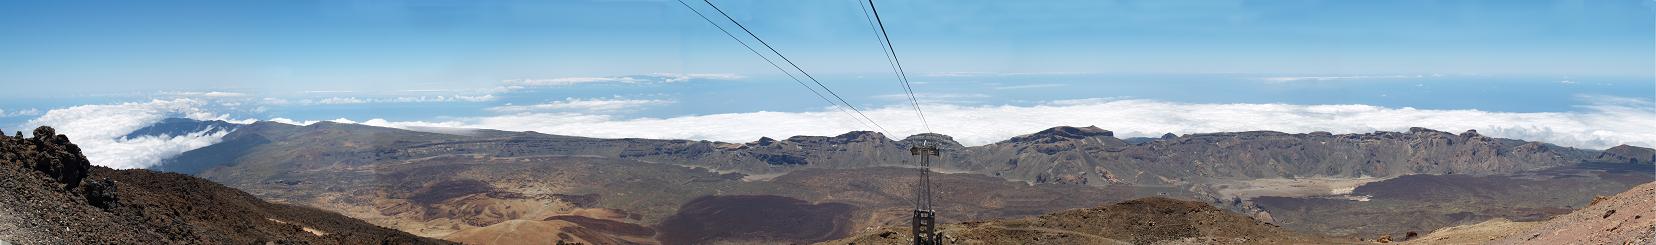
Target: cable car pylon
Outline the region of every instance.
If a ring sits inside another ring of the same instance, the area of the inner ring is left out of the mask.
[[[929,176],[929,169],[931,158],[935,156],[940,156],[940,152],[936,145],[927,140],[910,148],[912,154],[920,157],[919,177],[917,182],[914,215],[912,219],[912,237],[915,245],[943,245],[943,239],[936,230],[936,214],[931,201],[931,184]]]

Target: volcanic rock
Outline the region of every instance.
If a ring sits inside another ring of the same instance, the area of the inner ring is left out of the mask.
[[[145,170],[116,170],[90,165],[78,147],[49,127],[40,127],[30,139],[0,137],[0,241],[28,244],[213,244],[296,243],[355,244],[378,243],[415,244],[443,243],[372,225],[336,214],[304,207],[267,203],[246,193],[201,179],[173,173],[161,173]]]

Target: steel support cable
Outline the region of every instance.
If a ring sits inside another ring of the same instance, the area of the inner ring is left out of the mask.
[[[736,41],[749,51],[761,58],[773,67],[782,72],[791,79],[824,101],[833,106],[836,110],[840,111],[853,119],[866,128],[875,129],[862,119],[859,118],[846,109],[825,96],[809,85],[805,83],[790,72],[773,61],[721,26],[682,0],[678,0],[681,4],[718,29],[726,35]]]
[[[752,32],[738,21],[737,21],[708,0],[702,0],[707,4],[713,8],[731,22],[735,24],[741,29],[748,34],[791,66],[793,67],[824,90],[837,99],[844,105],[861,116],[887,135],[893,135],[870,117],[852,104],[848,102],[813,76],[793,62],[762,39]]]
[[[923,125],[926,132],[931,132],[928,124],[919,108],[919,104],[917,98],[913,92],[912,88],[901,70],[893,59],[892,51],[888,49],[887,45],[888,41],[882,37],[882,31],[876,27],[875,21],[868,11],[868,5],[864,4],[862,0],[852,0],[859,4],[860,10],[865,17],[865,21],[868,25],[873,35],[876,39],[877,45],[881,47],[882,54],[885,55],[886,60],[894,76],[898,78],[900,84],[916,112],[920,117]]]
[[[917,98],[913,92],[912,86],[907,77],[900,60],[891,41],[881,18],[878,13],[877,8],[872,0],[868,0],[868,7],[873,13],[875,20],[879,27],[880,33],[883,38],[885,43],[885,47],[889,52],[891,61],[895,63],[901,80],[907,93],[909,94],[911,102],[922,122],[924,129],[929,133],[933,132],[929,126],[929,124],[918,102]]]

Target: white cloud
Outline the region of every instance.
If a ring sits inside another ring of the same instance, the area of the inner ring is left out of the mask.
[[[1433,74],[1429,75],[1364,75],[1342,76],[1293,76],[1271,77],[1259,78],[1269,83],[1282,83],[1300,81],[1324,81],[1347,80],[1363,80],[1386,79],[1404,79],[1415,78],[1438,77],[1442,77],[1442,74]]]
[[[402,128],[456,128],[466,126],[457,122],[432,122],[418,121],[394,122],[383,119],[376,118],[359,123],[365,125],[381,127]]]
[[[1070,106],[1091,104],[1102,103],[1106,103],[1114,101],[1124,100],[1131,99],[1128,97],[1106,97],[1102,98],[1094,98],[1076,99],[1056,100],[1047,102],[1048,105]]]
[[[449,102],[485,102],[495,100],[499,98],[491,94],[485,94],[483,95],[463,95],[441,96],[407,96],[401,97],[379,98],[339,97],[331,97],[318,100],[301,100],[300,104],[338,105],[376,103],[426,103]],[[265,102],[274,104],[287,104],[286,100],[266,98]]]
[[[162,92],[162,94],[167,94],[179,96],[184,97],[198,97],[219,98],[223,98],[244,97],[249,95],[242,93],[232,92],[212,91],[205,92]]]
[[[302,126],[307,126],[318,121],[299,121],[287,118],[276,117],[278,118],[272,118],[266,121],[268,121],[286,124]]]
[[[1117,132],[1119,137],[1158,136],[1164,133],[1196,133],[1268,130],[1296,133],[1323,131],[1338,133],[1363,133],[1377,131],[1404,131],[1411,127],[1423,127],[1454,132],[1474,129],[1485,135],[1545,142],[1568,146],[1599,149],[1622,144],[1656,147],[1656,113],[1648,100],[1608,97],[1585,97],[1590,103],[1577,112],[1495,112],[1476,110],[1434,110],[1357,105],[1229,104],[1200,104],[1157,101],[1100,99],[1059,101],[1033,106],[963,106],[940,104],[925,105],[932,128],[969,145],[982,145],[1060,125],[1085,126],[1094,125]],[[622,119],[611,116],[576,113],[525,113],[465,119],[440,123],[445,126],[539,132],[566,135],[612,138],[698,139],[745,143],[763,136],[782,138],[797,135],[835,135],[854,130],[868,130],[838,111],[826,110],[818,112],[749,112],[661,118]],[[898,135],[893,138],[919,133],[919,124],[909,107],[894,106],[867,110],[867,114]]]
[[[0,118],[7,117],[30,116],[36,116],[41,114],[41,111],[39,109],[31,108],[29,109],[25,109],[17,111],[7,111],[3,109],[0,109]]]
[[[620,97],[594,98],[590,99],[568,98],[564,100],[532,105],[507,105],[488,108],[490,111],[506,113],[535,112],[566,111],[605,112],[612,112],[633,110],[641,107],[670,104],[675,101],[654,99],[628,99]]]
[[[143,168],[151,166],[163,159],[186,151],[216,143],[226,132],[211,134],[196,133],[187,135],[161,137],[149,136],[130,139],[122,139],[126,134],[169,117],[181,117],[202,120],[226,120],[228,116],[213,113],[200,109],[206,102],[193,99],[174,99],[104,105],[86,105],[50,110],[40,117],[27,122],[23,127],[31,129],[38,126],[52,126],[61,134],[68,135],[73,143],[79,145],[88,159],[94,164],[118,169]]]
[[[664,73],[655,73],[651,75],[662,79],[663,82],[673,83],[674,82],[682,82],[692,80],[736,80],[744,78],[743,76],[735,74],[686,74]]]
[[[404,103],[442,102],[484,102],[496,100],[498,98],[492,94],[485,94],[483,95],[470,96],[466,95],[438,96],[397,97],[390,100],[391,102]]]
[[[613,76],[601,77],[568,77],[545,79],[516,79],[503,81],[506,85],[519,86],[568,86],[586,84],[614,83],[627,84],[672,83],[694,80],[735,80],[745,78],[736,74],[687,74],[665,73],[655,73],[646,75]]]
[[[286,99],[266,97],[261,100],[263,103],[271,105],[285,105],[290,103],[290,101]]]
[[[214,91],[212,92],[206,92],[201,94],[201,96],[210,97],[240,97],[247,95],[243,93],[227,92],[222,92]]]
[[[368,100],[355,97],[331,97],[329,98],[325,98],[315,102],[315,104],[331,105],[354,104],[359,104],[368,103]]]

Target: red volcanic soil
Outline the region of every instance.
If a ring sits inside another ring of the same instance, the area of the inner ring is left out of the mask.
[[[851,230],[849,218],[855,207],[847,204],[837,203],[812,204],[805,201],[786,197],[761,195],[739,196],[707,196],[695,199],[683,205],[678,213],[665,219],[656,229],[661,232],[656,238],[668,245],[679,244],[705,244],[716,241],[754,241],[804,243],[819,242],[846,236]]]

